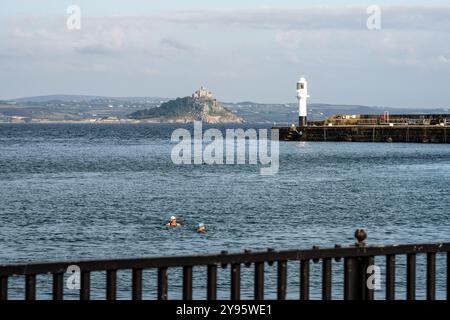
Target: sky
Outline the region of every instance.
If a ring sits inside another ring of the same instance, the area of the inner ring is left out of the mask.
[[[280,0],[276,1],[234,0],[223,1],[185,0],[160,1],[144,0],[1,0],[0,5],[0,99],[5,99],[52,94],[74,94],[116,96],[157,96],[170,98],[189,95],[201,85],[205,85],[219,100],[229,102],[246,101],[284,103],[295,101],[295,84],[301,75],[306,77],[312,102],[394,107],[419,107],[423,108],[450,107],[450,1],[330,1],[307,1]],[[71,4],[80,7],[80,29],[68,29],[67,20],[71,18],[66,10]],[[373,23],[372,12],[366,11],[371,4],[380,7],[379,29],[367,28],[367,20]]]

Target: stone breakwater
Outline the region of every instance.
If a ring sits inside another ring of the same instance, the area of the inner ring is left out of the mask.
[[[283,141],[326,141],[363,142],[390,142],[413,143],[450,143],[450,126],[429,126],[425,125],[409,126],[395,126],[377,125],[367,126],[359,125],[353,126],[319,126],[297,127],[279,127],[279,138]]]

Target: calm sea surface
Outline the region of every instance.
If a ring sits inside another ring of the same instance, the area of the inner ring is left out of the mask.
[[[417,144],[280,142],[280,170],[276,176],[260,176],[259,165],[174,165],[171,160],[171,132],[178,127],[167,125],[0,125],[0,264],[45,261],[218,253],[223,250],[231,251],[302,248],[353,244],[353,231],[360,226],[367,230],[369,244],[390,244],[450,241],[450,145]],[[289,297],[298,298],[298,264],[293,262],[289,264]],[[180,269],[169,272],[169,298],[180,298]],[[252,297],[253,268],[243,268],[242,297]],[[219,270],[219,297],[229,298],[229,268]],[[195,273],[194,295],[199,298],[205,297],[205,271],[199,268]],[[267,267],[266,297],[274,297],[276,290],[276,266]],[[119,298],[130,298],[130,273],[119,273]],[[404,258],[399,257],[397,264],[398,298],[404,298],[404,288],[400,284],[405,278]],[[334,293],[336,298],[342,298],[341,262],[335,262]],[[156,274],[147,270],[145,298],[155,297]],[[438,256],[438,297],[444,297],[444,257]],[[103,298],[104,276],[97,273],[93,278],[93,297]],[[418,256],[417,288],[425,289],[424,259]],[[23,283],[22,279],[12,279],[10,296],[21,298]],[[170,215],[176,215],[183,227],[171,230],[163,226]],[[51,283],[43,276],[38,297],[49,298]],[[319,279],[321,267],[318,263],[311,268],[317,274],[311,281],[318,284],[311,294],[320,297]],[[208,232],[202,235],[196,234],[192,228],[198,222],[205,222]],[[67,297],[76,297],[78,293],[67,290]],[[384,274],[384,261],[381,257],[378,262]],[[383,297],[383,292],[379,291],[376,296]]]

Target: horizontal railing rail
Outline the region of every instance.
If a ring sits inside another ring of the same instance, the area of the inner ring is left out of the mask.
[[[8,279],[12,277],[23,276],[25,281],[24,298],[28,300],[36,299],[36,275],[53,274],[52,296],[56,300],[64,299],[64,276],[69,266],[77,266],[80,271],[80,299],[85,300],[90,299],[91,293],[90,281],[92,272],[102,271],[106,273],[106,299],[114,301],[117,297],[117,270],[132,270],[131,289],[131,299],[142,300],[143,282],[143,269],[157,269],[157,299],[168,299],[168,268],[182,268],[183,299],[190,300],[193,296],[193,266],[203,266],[207,268],[207,299],[217,299],[217,267],[231,266],[230,281],[231,299],[240,299],[241,289],[241,266],[254,266],[254,299],[264,299],[264,263],[277,264],[277,299],[285,299],[287,294],[287,266],[289,261],[299,261],[300,289],[300,299],[305,300],[310,298],[310,262],[322,262],[322,299],[332,299],[332,261],[344,261],[344,299],[374,299],[374,292],[367,287],[368,267],[374,265],[375,257],[384,256],[386,269],[385,276],[386,290],[385,299],[396,299],[396,256],[406,256],[406,299],[415,299],[416,291],[416,255],[421,254],[426,255],[426,297],[431,300],[436,298],[436,253],[446,253],[446,268],[447,280],[446,284],[447,300],[450,296],[450,243],[393,245],[387,246],[366,246],[364,242],[365,234],[363,230],[356,230],[357,243],[353,247],[317,248],[305,250],[269,251],[259,252],[230,253],[224,252],[220,254],[129,259],[71,261],[43,263],[0,265],[0,300],[8,300]]]

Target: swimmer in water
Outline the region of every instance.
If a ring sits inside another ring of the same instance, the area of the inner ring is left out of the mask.
[[[165,225],[171,227],[177,227],[182,225],[178,224],[175,216],[171,216],[168,223]]]
[[[206,228],[204,224],[202,223],[198,223],[196,226],[196,232],[199,233],[204,233],[206,232]]]

